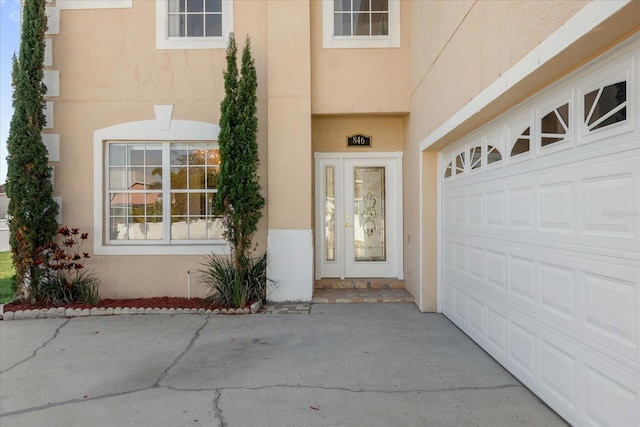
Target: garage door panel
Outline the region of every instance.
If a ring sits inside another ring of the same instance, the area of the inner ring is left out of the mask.
[[[604,364],[597,360],[589,360],[584,364],[585,386],[585,394],[586,420],[597,426],[623,426],[634,427],[640,424],[640,419],[638,413],[638,391],[640,387],[640,383],[637,378],[632,378],[626,373]]]
[[[455,197],[455,222],[443,225],[443,231],[499,239],[512,239],[534,240],[540,244],[551,243],[559,246],[598,247],[609,254],[618,255],[620,251],[630,252],[622,256],[640,260],[640,214],[637,201],[639,192],[640,176],[637,170],[640,163],[640,154],[638,149],[615,156],[609,156],[595,166],[592,159],[553,171],[545,170],[521,177],[502,176],[498,179],[471,184],[465,187],[455,187],[445,191]],[[532,181],[538,182],[533,186],[521,186]],[[482,191],[486,197],[479,197]],[[568,175],[572,176],[572,180],[567,180]],[[480,213],[474,210],[480,208]]]
[[[443,274],[450,283],[455,283],[458,287],[471,288],[482,294],[491,295],[518,311],[543,319],[555,328],[560,328],[591,346],[594,339],[602,351],[609,353],[613,351],[635,363],[640,362],[639,340],[640,334],[638,313],[632,308],[640,303],[640,270],[631,260],[613,264],[564,250],[539,249],[526,245],[508,244],[471,237],[457,236],[454,244],[463,260],[468,254],[470,266],[473,252],[486,254],[486,275],[472,273],[472,269],[465,270],[454,267],[443,267]]]
[[[500,303],[501,301],[470,287],[458,287],[451,285],[452,295],[463,296],[460,300],[469,301],[469,315],[467,319],[454,312],[449,312],[445,306],[444,313],[455,321],[458,326],[477,341],[497,360],[506,367],[521,381],[553,406],[570,422],[583,425],[636,426],[638,421],[637,406],[639,400],[640,381],[635,370],[627,365],[614,360],[607,362],[600,356],[593,354],[585,344],[576,339],[577,335],[566,335],[520,310]],[[579,414],[584,412],[585,407],[592,413],[581,419]],[[561,402],[560,407],[552,402]],[[611,398],[616,402],[610,405]],[[482,331],[483,320],[486,325]]]
[[[544,338],[540,340],[540,382],[543,388],[556,397],[562,400],[566,406],[574,410],[576,405],[576,375],[578,362],[572,352],[566,351],[563,347],[562,343],[554,343],[555,339],[551,338]]]
[[[585,267],[581,276],[584,289],[584,318],[585,336],[598,341],[604,341],[606,346],[623,354],[628,354],[631,359],[640,363],[640,334],[639,329],[640,321],[638,311],[633,309],[640,304],[640,271],[636,269],[610,265],[602,263],[589,263]]]

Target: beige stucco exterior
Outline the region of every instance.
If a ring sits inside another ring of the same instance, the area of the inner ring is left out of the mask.
[[[385,151],[402,152],[404,272],[405,284],[423,311],[437,311],[438,227],[438,150],[469,132],[633,34],[640,32],[640,2],[630,2],[573,42],[494,97],[481,101],[493,84],[563,27],[571,35],[571,20],[590,4],[583,1],[506,2],[502,1],[400,1],[401,46],[396,48],[324,49],[322,1],[293,0],[233,1],[233,28],[240,46],[249,34],[258,75],[258,105],[261,184],[267,202],[257,239],[260,248],[277,245],[276,253],[286,258],[313,249],[311,237],[314,226],[313,161],[314,152],[358,152]],[[60,135],[60,159],[51,163],[55,169],[55,195],[62,198],[62,223],[89,231],[95,228],[94,178],[104,172],[94,165],[94,131],[119,124],[155,119],[153,105],[173,105],[171,119],[219,124],[220,104],[224,94],[222,74],[225,66],[225,49],[156,49],[156,1],[133,0],[131,8],[58,10],[59,32],[47,36],[53,40],[53,64],[46,69],[60,71],[60,96],[47,98],[54,103],[54,126],[44,133]],[[194,272],[203,260],[202,255],[153,254],[142,255],[95,255],[90,263],[102,280],[102,297],[186,295],[187,271]],[[359,132],[373,137],[372,148],[346,148],[346,137]],[[302,243],[287,247],[282,233],[306,233]],[[309,259],[309,266],[302,286],[312,286],[314,264]],[[206,292],[192,274],[192,295],[203,296]],[[466,105],[476,100],[482,106],[471,114],[460,116]]]

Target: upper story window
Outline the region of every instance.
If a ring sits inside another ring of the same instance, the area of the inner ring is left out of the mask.
[[[328,48],[367,48],[400,47],[400,0],[323,0],[323,47]]]
[[[222,0],[168,0],[168,33],[169,37],[222,37]]]
[[[156,5],[156,49],[192,49],[215,48],[226,48],[228,34],[233,31],[233,0],[157,0]]]

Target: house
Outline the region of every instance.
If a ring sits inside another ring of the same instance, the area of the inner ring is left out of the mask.
[[[61,202],[61,223],[91,231],[94,269],[101,278],[103,297],[185,295],[188,272],[198,269],[206,253],[229,253],[210,206],[216,192],[217,140],[227,33],[250,36],[258,74],[258,109],[261,182],[267,202],[257,236],[258,250],[270,251],[270,276],[280,283],[268,296],[273,300],[311,300],[316,279],[372,277],[402,279],[421,311],[441,311],[571,423],[581,425],[640,425],[640,1],[559,2],[339,0],[51,0],[45,72],[48,126],[43,135],[55,173],[54,192]],[[173,180],[171,172],[200,177],[194,181]]]

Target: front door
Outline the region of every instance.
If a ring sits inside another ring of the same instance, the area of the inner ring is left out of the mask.
[[[398,237],[401,231],[401,186],[400,177],[401,157],[395,153],[377,153],[367,156],[351,156],[344,153],[316,153],[316,277],[360,278],[367,277],[401,277],[401,241]]]

